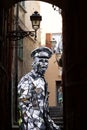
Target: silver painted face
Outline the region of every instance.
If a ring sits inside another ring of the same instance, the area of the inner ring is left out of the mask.
[[[34,71],[35,69],[35,72],[41,75],[44,75],[45,72],[48,67],[48,59],[46,58],[40,58],[36,57],[34,60],[33,65],[32,64]]]

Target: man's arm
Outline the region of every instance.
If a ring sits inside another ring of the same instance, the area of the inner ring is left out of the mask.
[[[27,122],[28,118],[31,117],[31,116],[28,110],[29,108],[29,104],[31,104],[30,99],[32,95],[31,94],[30,92],[29,94],[29,81],[27,79],[23,78],[22,79],[19,83],[18,86],[18,101],[19,113],[21,113],[21,115],[18,115],[22,117],[19,117],[19,122],[21,118],[21,120],[20,124],[23,120],[23,122]]]

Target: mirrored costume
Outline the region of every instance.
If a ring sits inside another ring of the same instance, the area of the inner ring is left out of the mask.
[[[46,47],[41,47],[36,49],[31,53],[31,57],[33,57],[34,61],[32,65],[33,70],[32,68],[31,72],[30,72],[24,76],[23,76],[18,85],[18,99],[19,107],[21,111],[22,120],[21,123],[20,128],[24,130],[60,130],[59,125],[58,127],[50,117],[49,114],[48,99],[48,95],[47,84],[44,78],[44,74],[48,66],[48,59],[51,57],[52,53],[50,49]]]

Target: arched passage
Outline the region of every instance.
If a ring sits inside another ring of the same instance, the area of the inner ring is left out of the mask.
[[[6,36],[8,25],[6,25],[8,21],[7,20],[8,15],[7,14],[9,10],[7,10],[15,4],[13,3],[19,2],[17,1],[12,1],[8,2],[6,1],[5,5],[2,1],[2,7],[0,11],[1,11],[0,16],[2,20],[1,19],[2,30],[0,35],[3,37],[1,38],[5,40],[1,41],[3,40],[0,41],[2,46],[4,47],[2,48],[1,46],[1,61],[0,61],[4,67],[6,71],[6,76],[2,77],[4,78],[3,81],[1,81],[3,92],[4,92],[3,97],[8,97],[6,98],[2,98],[2,92],[1,95],[1,101],[3,104],[1,107],[1,118],[2,119],[1,123],[2,121],[1,125],[1,129],[5,130],[6,129],[12,129],[12,124],[10,123],[12,123],[11,118],[8,117],[11,117],[11,99],[12,101],[11,96],[11,73],[12,57],[12,48],[10,51],[10,47],[11,41],[10,43],[6,41]],[[12,15],[12,12],[10,12],[10,15]],[[14,127],[13,129],[15,129],[15,125]],[[6,81],[6,83],[3,82]],[[5,72],[0,72],[3,73]],[[3,124],[5,123],[6,125]],[[51,3],[50,1],[49,3]],[[12,20],[11,18],[10,20]],[[6,86],[6,90],[5,88]],[[5,93],[4,91],[5,89]],[[5,105],[5,109],[4,107]],[[4,118],[3,116],[4,114]]]
[[[64,87],[64,122],[65,130],[71,130],[75,129],[76,130],[80,130],[87,129],[86,116],[87,118],[87,101],[86,103],[87,96],[86,91],[87,93],[87,63],[86,59],[87,55],[87,30],[87,13],[86,15],[87,9],[86,4],[86,0],[82,1],[76,0],[66,0],[62,1],[50,0],[48,2],[56,5],[62,8],[63,24],[63,34],[64,54],[64,61],[63,59],[64,67],[63,83]],[[1,126],[1,130],[10,129],[10,121],[9,117],[10,111],[9,104],[9,100],[6,99],[1,102],[2,105],[5,101],[6,103],[6,111],[3,110],[1,113],[0,112],[1,117],[1,121],[2,125]],[[1,8],[0,13],[1,19],[3,19],[3,15],[4,9],[6,9],[12,5],[14,5],[12,4],[19,1],[15,1],[15,2],[10,0],[6,1],[7,0],[2,0],[0,4]],[[4,24],[2,20],[0,20],[1,29],[3,30]],[[6,93],[4,93],[4,97],[8,95],[8,91],[3,87]],[[9,87],[9,82],[8,83],[7,81],[5,86]],[[1,57],[3,57],[3,51],[1,47],[0,50],[2,50]],[[2,114],[3,111],[5,112],[5,119],[4,116]],[[1,39],[0,42],[1,43],[3,42],[2,38],[0,38]]]
[[[21,2],[23,0],[12,0],[14,1],[8,0],[9,1],[2,0],[4,1],[1,1],[0,7],[3,8],[4,7],[6,9],[10,8],[11,6],[18,2]],[[58,0],[59,1],[53,0],[54,1],[50,0],[39,0],[45,2],[56,5],[57,6],[62,9],[63,9],[64,5],[64,1]],[[25,0],[27,1],[29,0]]]

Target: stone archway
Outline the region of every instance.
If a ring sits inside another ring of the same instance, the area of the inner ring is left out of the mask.
[[[3,46],[3,50],[1,47],[1,51],[0,54],[1,52],[1,57],[3,60],[3,61],[1,60],[0,62],[4,62],[5,63],[1,63],[5,65],[6,72],[7,72],[5,76],[4,75],[3,77],[3,72],[0,72],[4,79],[2,79],[6,81],[6,83],[4,82],[2,83],[3,97],[5,97],[5,98],[1,98],[0,100],[2,104],[1,107],[2,105],[1,109],[4,111],[1,111],[1,130],[10,129],[11,129],[12,124],[11,123],[11,118],[8,117],[11,117],[11,94],[10,96],[11,90],[11,85],[10,87],[11,83],[11,79],[10,78],[11,74],[10,70],[11,72],[11,57],[10,57],[12,53],[11,51],[10,53],[9,46],[6,41],[6,36],[5,38],[6,33],[5,30],[6,32],[5,28],[6,29],[4,25],[6,25],[6,14],[9,8],[15,4],[13,3],[19,2],[17,1],[12,1],[8,0],[10,1],[2,1],[2,4],[1,2],[0,6],[2,5],[1,9],[0,10],[1,11],[0,16],[1,16],[0,18],[2,18],[2,22],[0,22],[1,23],[2,33],[4,34],[4,38],[2,34],[1,36],[3,37],[1,38],[5,40],[1,41],[1,45]],[[51,1],[45,1],[43,2],[48,2],[52,4],[56,3],[56,0],[55,2]],[[9,60],[9,66],[6,66],[6,62],[7,64]],[[7,54],[6,56],[7,52],[9,52],[8,55]],[[9,75],[8,78],[6,76]],[[5,109],[4,107],[5,104]],[[4,43],[4,47],[3,45]],[[6,90],[5,88],[6,86]],[[6,98],[6,100],[4,99]],[[17,127],[16,129],[18,129]],[[15,127],[14,128],[15,130]]]
[[[86,91],[87,93],[87,60],[86,62],[87,56],[87,13],[86,0],[84,0],[84,2],[77,0],[62,0],[64,1],[58,0],[60,1],[52,0],[48,0],[49,3],[54,4],[62,8],[63,12],[62,11],[63,21],[63,32],[64,56],[64,61],[63,59],[64,67],[64,73],[63,77],[64,91],[64,122],[65,130],[71,130],[75,129],[76,130],[80,130],[87,129],[86,116],[87,118],[87,101],[86,103],[87,96]],[[1,111],[1,119],[2,125],[0,126],[1,128],[1,130],[10,129],[10,121],[9,117],[10,113],[9,105],[9,101],[7,101],[6,104],[7,105],[6,110],[6,115],[8,116],[3,116],[3,114]],[[3,18],[2,14],[3,11],[7,9],[11,6],[16,2],[19,2],[17,1],[5,0],[1,0],[0,3],[0,14]],[[2,29],[2,23],[0,18],[1,27]],[[3,93],[6,94],[6,98],[8,95],[8,93]],[[44,0],[44,2],[48,2],[46,1]],[[9,82],[8,85],[6,86],[9,86]],[[2,39],[1,42],[3,42]],[[2,101],[1,104],[3,103]]]
[[[0,3],[0,7],[3,8],[7,9],[14,5],[16,3],[21,1],[23,0],[16,0],[10,1],[12,0],[5,1],[7,0],[1,0]],[[53,1],[51,0],[38,0],[41,1],[45,2],[56,5],[57,6],[62,9],[64,8],[64,0],[63,1],[59,0],[58,1],[54,0]],[[26,0],[26,1],[27,1],[28,0]],[[33,0],[31,0],[31,1],[32,1]]]

